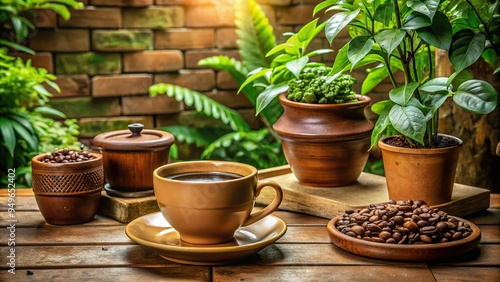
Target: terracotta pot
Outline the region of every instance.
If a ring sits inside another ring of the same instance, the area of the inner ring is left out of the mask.
[[[174,142],[174,136],[167,132],[158,130],[143,130],[143,124],[130,124],[128,130],[121,130],[104,133],[97,135],[93,140],[93,145],[101,147],[104,160],[104,168],[106,181],[113,189],[121,191],[137,191],[153,189],[153,171],[157,168],[168,163],[169,157],[170,147]]]
[[[99,154],[92,154],[95,158],[89,161],[70,163],[44,163],[43,158],[46,154],[41,154],[32,158],[32,185],[34,194],[41,213],[47,223],[56,225],[77,224],[84,223],[92,220],[96,214],[100,199],[102,189],[104,185],[103,157]]]
[[[367,96],[356,95],[360,102],[340,104],[309,104],[290,101],[286,98],[286,94],[281,94],[279,99],[284,109],[283,114],[273,127],[281,139],[284,153],[293,173],[301,184],[310,186],[327,187],[345,186],[356,182],[364,167],[369,155],[370,140],[373,123],[366,118],[364,110],[370,103],[371,99]]]
[[[442,148],[424,148],[420,149],[396,147],[386,144],[387,140],[394,137],[387,137],[379,140],[378,144],[382,152],[382,154],[389,199],[397,200],[423,200],[430,205],[435,205],[445,203],[451,201],[458,158],[463,141],[458,138],[449,135],[439,134],[455,139],[459,145]]]

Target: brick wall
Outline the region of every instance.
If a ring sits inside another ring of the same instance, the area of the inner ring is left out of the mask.
[[[164,96],[148,97],[148,89],[153,83],[164,82],[176,84],[201,92],[239,111],[253,127],[259,127],[259,122],[254,116],[253,108],[243,95],[236,95],[238,84],[226,73],[204,68],[196,65],[200,59],[220,54],[238,58],[232,0],[87,0],[85,9],[73,11],[70,21],[65,21],[49,11],[40,11],[32,18],[37,28],[29,37],[28,46],[37,52],[35,56],[21,55],[26,58],[32,58],[34,65],[42,67],[57,75],[57,82],[61,88],[61,93],[55,95],[51,102],[52,107],[62,110],[69,118],[77,118],[81,127],[81,139],[87,142],[100,132],[126,128],[127,124],[140,121],[148,128],[177,124],[194,124],[200,120],[192,110],[171,98]],[[259,0],[260,4],[274,28],[278,41],[283,41],[282,32],[296,30],[303,24],[311,20],[312,10],[320,0]],[[327,40],[319,39],[313,43],[314,48],[323,48],[328,46]],[[374,100],[379,100],[390,88],[380,85],[382,95],[370,94]],[[344,33],[332,46],[337,50],[338,43],[347,41],[348,34]],[[366,73],[360,71],[353,74],[361,81]],[[332,57],[326,56],[324,61],[331,61]]]

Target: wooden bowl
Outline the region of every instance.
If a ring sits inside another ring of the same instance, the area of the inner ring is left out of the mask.
[[[358,255],[381,259],[401,261],[424,261],[440,259],[459,255],[473,250],[478,244],[481,238],[481,233],[479,228],[471,222],[461,218],[453,217],[468,224],[472,230],[472,234],[469,236],[460,240],[442,243],[404,245],[394,244],[379,243],[367,241],[360,239],[351,237],[337,230],[336,223],[341,217],[339,215],[328,222],[327,227],[328,234],[331,240],[335,245],[344,250]]]
[[[47,223],[52,224],[60,225],[85,223],[93,219],[97,211],[101,194],[104,184],[104,180],[103,159],[101,155],[93,153],[94,159],[82,162],[66,163],[47,163],[43,162],[44,154],[36,156],[32,160],[32,176],[33,180],[32,187],[39,209]]]

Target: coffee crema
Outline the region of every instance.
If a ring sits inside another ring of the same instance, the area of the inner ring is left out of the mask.
[[[235,173],[214,171],[215,172],[190,172],[174,174],[164,177],[167,179],[182,181],[195,182],[215,182],[232,180],[237,179],[243,176]]]

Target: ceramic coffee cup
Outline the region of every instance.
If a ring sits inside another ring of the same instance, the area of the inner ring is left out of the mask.
[[[178,231],[182,241],[194,244],[217,244],[232,240],[235,232],[239,227],[249,225],[265,217],[278,208],[282,200],[283,194],[280,186],[276,182],[268,180],[258,180],[257,169],[252,166],[240,163],[220,161],[192,161],[167,164],[156,169],[153,174],[154,191],[161,213],[174,229]],[[255,201],[261,190],[266,187],[272,187],[275,191],[275,198],[270,204],[260,211],[251,214]]]

